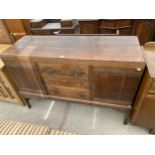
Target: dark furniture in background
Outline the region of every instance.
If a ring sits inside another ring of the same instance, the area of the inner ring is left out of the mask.
[[[76,20],[72,20],[59,19],[55,20],[57,19],[52,20],[51,18],[51,20],[45,19],[39,19],[35,20],[36,19],[30,21],[32,22],[30,22],[31,28],[31,33],[34,35],[47,35],[64,34],[71,34],[78,33],[78,24]]]
[[[139,45],[137,37],[133,36],[61,36],[25,36],[20,41],[15,43],[12,47],[0,55],[18,88],[21,95],[24,95],[25,98],[34,96],[72,101],[110,107],[125,110],[127,113],[131,110],[133,101],[142,76],[145,65],[140,46]],[[127,119],[123,122],[126,123]]]
[[[33,20],[27,19],[4,19],[3,21],[6,29],[12,40],[16,41],[25,35],[50,35],[73,34],[71,35],[78,34],[101,34],[112,35],[110,34],[117,35],[126,35],[124,36],[133,35],[137,35],[139,39],[141,45],[143,45],[147,42],[150,41],[155,40],[155,20],[153,19],[100,19],[84,19],[80,20],[72,19],[31,19]]]
[[[148,43],[144,46],[144,56],[146,63],[146,68],[143,79],[138,92],[134,105],[134,108],[131,117],[132,124],[138,125],[146,128],[151,129],[150,132],[150,133],[155,134],[155,43],[150,43],[152,42]]]
[[[145,19],[119,19],[115,20],[105,19],[98,19],[86,20],[82,19],[84,20],[78,20],[80,28],[80,34],[112,34],[119,33],[119,35],[137,35],[139,39],[141,45],[144,45],[146,42],[151,41],[154,39],[155,29],[155,20]]]

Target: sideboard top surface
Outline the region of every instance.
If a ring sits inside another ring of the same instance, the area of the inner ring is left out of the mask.
[[[136,36],[26,36],[21,39],[15,43],[8,49],[0,55],[2,58],[15,57],[20,57],[25,58],[23,57],[32,58],[56,58],[78,60],[84,60],[107,61],[112,61],[135,62],[139,62],[144,63],[143,54],[142,56],[142,51],[139,44],[138,39]]]

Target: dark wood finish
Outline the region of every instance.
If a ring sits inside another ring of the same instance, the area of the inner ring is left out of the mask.
[[[154,86],[155,80],[155,43],[147,43],[144,47],[144,56],[147,66],[142,83],[140,87],[134,104],[134,108],[131,116],[131,120],[133,124],[141,126],[147,128],[152,129],[150,130],[155,131],[155,84]]]
[[[79,21],[80,29],[80,34],[97,34],[98,32],[98,21],[96,20],[81,20]]]
[[[16,81],[16,84],[19,89],[19,91],[29,91],[35,93],[42,93],[42,91],[39,85],[39,84],[36,79],[37,74],[35,70],[34,70],[29,62],[24,61],[20,62],[18,61],[14,62],[16,61],[9,61],[11,60],[7,61],[7,68],[10,73],[11,74],[14,81]]]
[[[30,22],[33,23],[37,23],[36,25],[32,25],[31,30],[32,34],[35,35],[49,35],[66,34],[72,34],[77,33],[78,29],[78,24],[76,20],[62,20],[55,22],[57,21],[50,21],[49,23],[49,20],[32,20],[36,22]]]
[[[30,24],[31,28],[41,28],[47,24],[47,20],[45,19],[34,19],[30,21]]]
[[[72,27],[73,26],[73,22],[71,18],[70,20],[68,19],[61,19],[60,24],[61,22],[61,27]]]
[[[152,41],[153,37],[155,33],[155,20],[137,19],[139,20],[135,20],[133,28],[133,33],[131,34],[137,35],[139,39],[141,45],[143,45],[147,42]]]
[[[73,101],[117,108],[127,110],[131,110],[132,103],[142,75],[145,65],[142,53],[137,38],[135,37],[95,36],[25,36],[23,39],[16,43],[9,49],[4,52],[1,57],[13,78],[17,85],[21,94],[25,96],[36,96]]]
[[[155,32],[155,20],[145,19],[112,19],[98,19],[94,20],[77,20],[79,21],[80,29],[80,33],[83,34],[115,34],[119,29],[119,35],[137,35],[139,39],[141,45],[143,45],[147,42],[153,40],[153,39]]]
[[[108,67],[103,67],[99,68],[99,67],[93,69],[93,76],[92,87],[93,95],[94,100],[102,100],[108,102],[119,104],[131,105],[134,98],[140,79],[141,71],[139,72],[135,69],[130,69],[124,68],[126,69],[120,68],[110,67],[106,66]]]

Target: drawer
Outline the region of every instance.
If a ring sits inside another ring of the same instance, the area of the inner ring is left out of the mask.
[[[54,63],[48,64],[40,63],[38,64],[40,72],[44,79],[48,80],[57,79],[55,78],[59,78],[63,79],[61,78],[75,79],[88,80],[88,66],[76,65],[77,64],[63,63]]]
[[[153,82],[149,90],[149,93],[154,94],[155,94],[155,82]]]
[[[55,85],[51,85],[51,84],[47,86],[48,95],[58,96],[63,97],[72,98],[88,100],[89,98],[89,91],[85,89],[79,89],[75,88],[65,87]]]
[[[89,85],[88,81],[74,79],[62,78],[58,77],[60,78],[53,79],[49,79],[49,78],[44,79],[44,81],[46,84],[46,85],[50,84],[53,85],[57,85],[66,87],[70,87],[84,89],[89,89]]]

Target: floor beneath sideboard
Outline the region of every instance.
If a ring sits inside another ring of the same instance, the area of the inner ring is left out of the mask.
[[[87,135],[99,134],[102,135],[109,135],[113,134],[122,135],[144,135],[149,134],[147,129],[145,129],[135,126],[129,124],[127,125],[123,125],[123,121],[125,113],[120,111],[108,108],[102,107],[98,107],[96,106],[83,104],[70,102],[71,103],[59,101],[46,99],[34,98],[33,97],[30,101],[31,105],[32,105],[32,109],[28,109],[27,107],[23,107],[21,106],[0,101],[0,119],[3,119],[19,121],[38,124],[46,125],[53,129],[57,130],[61,130],[78,134]]]

